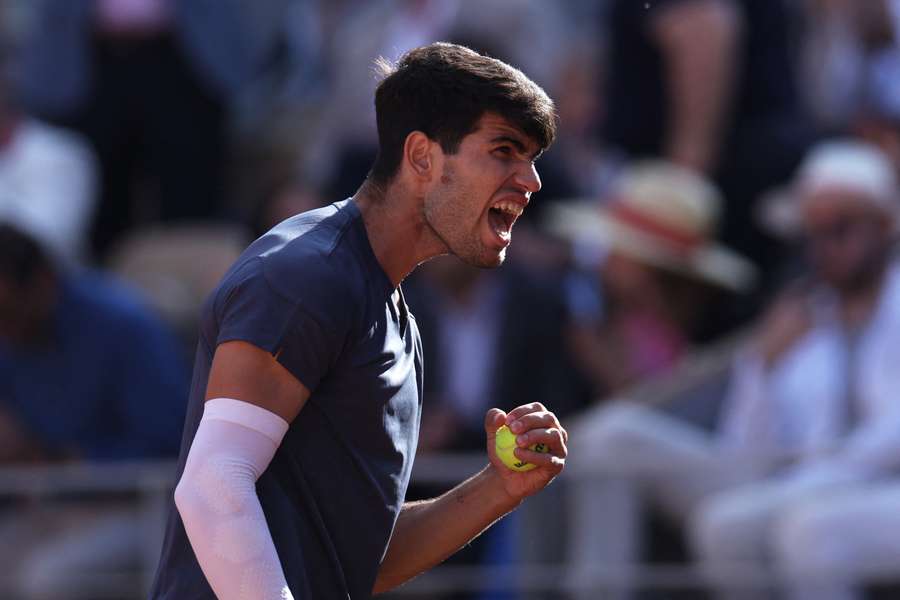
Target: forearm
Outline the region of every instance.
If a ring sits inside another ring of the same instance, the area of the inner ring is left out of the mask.
[[[512,498],[505,490],[501,479],[489,465],[479,473],[438,498],[419,502],[405,504],[399,516],[385,557],[379,570],[374,589],[375,594],[392,589],[443,561],[486,529],[493,523],[516,507],[520,501]]]
[[[666,78],[670,95],[669,126],[666,135],[666,155],[675,162],[702,171],[708,171],[714,167],[714,161],[721,139],[721,131],[732,98],[733,76],[737,69],[737,43],[740,30],[739,14],[731,4],[723,1],[709,0],[703,2],[693,2],[671,9],[659,17],[655,29],[665,57]]]

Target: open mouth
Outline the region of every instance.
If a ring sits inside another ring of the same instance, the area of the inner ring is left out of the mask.
[[[511,238],[511,230],[518,217],[522,214],[524,207],[520,204],[510,201],[500,201],[489,209],[488,214],[488,221],[493,232],[504,242],[508,243]]]

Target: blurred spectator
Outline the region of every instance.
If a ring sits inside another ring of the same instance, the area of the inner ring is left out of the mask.
[[[450,450],[482,450],[484,442],[484,412],[492,406],[506,410],[528,402],[542,402],[563,417],[581,408],[585,399],[585,388],[571,375],[571,364],[562,339],[564,312],[557,288],[543,277],[521,265],[509,264],[499,271],[487,271],[471,267],[452,257],[441,257],[421,266],[422,272],[411,280],[408,292],[410,303],[421,329],[426,353],[430,357],[425,379],[425,404],[419,447],[421,451]]]
[[[34,240],[8,225],[0,225],[0,401],[7,430],[20,430],[28,444],[20,448],[4,439],[0,445],[4,461],[36,456],[46,460],[79,458],[96,460],[167,456],[177,451],[187,382],[183,361],[170,335],[131,292],[99,273],[83,272],[72,275],[59,271]]]
[[[620,158],[593,135],[603,118],[604,107],[600,88],[604,85],[602,53],[597,49],[596,39],[592,38],[582,42],[570,44],[569,55],[560,66],[556,78],[558,87],[563,91],[556,99],[559,122],[558,140],[541,158],[542,192],[536,197],[525,214],[538,221],[544,217],[549,203],[572,198],[596,197],[605,192],[620,167]]]
[[[692,532],[699,554],[712,570],[739,560],[759,564],[772,559],[792,580],[813,582],[814,588],[834,577],[853,579],[871,568],[883,567],[887,552],[879,526],[868,528],[845,517],[861,505],[824,493],[875,483],[900,470],[900,408],[895,397],[900,372],[895,364],[900,336],[900,275],[891,255],[900,204],[894,169],[884,154],[868,144],[843,140],[820,145],[810,155],[799,174],[794,205],[809,254],[814,277],[789,290],[774,306],[736,372],[730,422],[724,422],[724,433],[738,445],[777,448],[800,456],[773,480],[712,497],[697,512]],[[834,590],[800,588],[798,598],[830,598]],[[835,554],[835,543],[846,549]]]
[[[860,574],[871,565],[883,565],[882,529],[861,527],[845,517],[880,505],[842,502],[846,491],[887,478],[900,468],[900,406],[894,396],[900,374],[894,363],[900,349],[900,273],[890,257],[899,206],[895,176],[885,156],[873,147],[853,141],[837,141],[816,147],[801,169],[787,207],[793,209],[793,223],[804,236],[812,268],[811,276],[787,290],[754,334],[752,343],[738,356],[716,432],[710,433],[642,406],[617,403],[600,412],[579,431],[581,469],[591,463],[615,477],[607,482],[612,500],[577,529],[573,556],[589,555],[581,567],[599,564],[626,564],[635,557],[635,485],[641,486],[675,521],[688,522],[694,547],[708,574],[728,597],[759,598],[766,567],[779,567],[795,582],[807,577],[817,584],[842,574]],[[579,495],[578,500],[586,508],[604,501],[598,494]],[[818,586],[813,593],[800,585],[797,597],[828,598]]]
[[[806,23],[802,56],[803,90],[805,98],[819,124],[827,130],[841,131],[847,128],[867,99],[867,82],[885,54],[896,48],[896,20],[900,15],[894,15],[894,6],[891,0],[871,0],[864,2],[853,0],[806,0]]]
[[[27,106],[39,115],[82,131],[93,144],[101,165],[101,197],[93,228],[93,248],[101,257],[112,240],[124,230],[140,221],[208,218],[217,215],[224,198],[223,170],[226,148],[226,102],[252,77],[268,47],[248,34],[240,2],[233,0],[48,0],[42,3],[23,51],[23,92]]]
[[[900,174],[900,44],[896,38],[896,32],[900,26],[900,2],[893,2],[888,5],[894,9],[893,29],[895,38],[891,44],[883,47],[871,56],[861,77],[861,97],[859,105],[851,116],[850,129],[856,135],[876,145],[889,156],[898,174]]]
[[[755,0],[613,0],[609,16],[608,104],[602,134],[608,142],[622,149],[630,158],[661,157],[713,176],[725,198],[720,236],[729,245],[765,268],[773,267],[779,257],[778,246],[753,225],[752,208],[759,194],[790,176],[812,135],[802,110],[789,40],[793,21],[786,0],[762,2]]]
[[[0,228],[0,463],[35,463],[77,460],[114,460],[174,456],[178,446],[185,404],[187,378],[177,346],[155,318],[151,317],[133,295],[102,275],[91,273],[68,275],[58,269],[33,239],[6,224]],[[141,536],[134,511],[114,504],[72,511],[16,506],[0,514],[0,560],[29,587],[17,597],[65,598],[84,569],[113,569],[137,563],[141,550]]]
[[[0,221],[10,222],[36,236],[57,259],[68,264],[78,264],[86,255],[89,225],[95,209],[96,165],[89,147],[77,136],[44,123],[23,113],[15,100],[11,80],[11,60],[7,49],[0,49]]]
[[[685,353],[701,327],[714,288],[744,292],[753,282],[754,269],[748,262],[713,242],[721,201],[716,187],[691,171],[669,163],[647,161],[628,168],[613,186],[611,200],[599,209],[592,204],[579,207],[559,206],[551,227],[574,240],[583,254],[600,255],[597,270],[598,285],[593,286],[574,280],[569,292],[570,311],[575,317],[567,339],[579,366],[594,384],[595,393],[601,396],[670,371]],[[589,247],[599,246],[595,252],[583,252]]]

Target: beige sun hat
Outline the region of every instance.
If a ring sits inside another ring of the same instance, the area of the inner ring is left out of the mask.
[[[715,186],[694,172],[663,161],[647,161],[634,164],[620,176],[609,201],[601,205],[594,201],[573,202],[552,207],[548,213],[547,226],[550,232],[579,244],[596,245],[622,253],[644,263],[704,281],[732,291],[744,291],[751,287],[756,277],[756,269],[749,261],[714,241],[722,200]]]
[[[829,191],[841,191],[850,194],[860,201],[882,209],[893,216],[900,224],[900,199],[895,169],[889,159],[876,145],[850,138],[828,140],[815,146],[808,154],[799,168],[793,183],[786,188],[777,189],[764,197],[760,205],[759,219],[764,227],[771,232],[782,237],[792,237],[802,231],[802,213],[804,204],[815,200],[818,194]]]

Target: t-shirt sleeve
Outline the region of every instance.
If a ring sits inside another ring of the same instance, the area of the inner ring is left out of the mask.
[[[241,268],[223,290],[216,307],[218,326],[216,345],[230,341],[242,341],[250,343],[268,352],[309,390],[313,391],[338,359],[349,329],[349,320],[346,308],[336,304],[330,305],[322,300],[321,287],[330,285],[328,281],[318,281],[312,276],[307,283],[309,292],[293,298],[276,289],[267,278],[261,260],[254,259]]]

